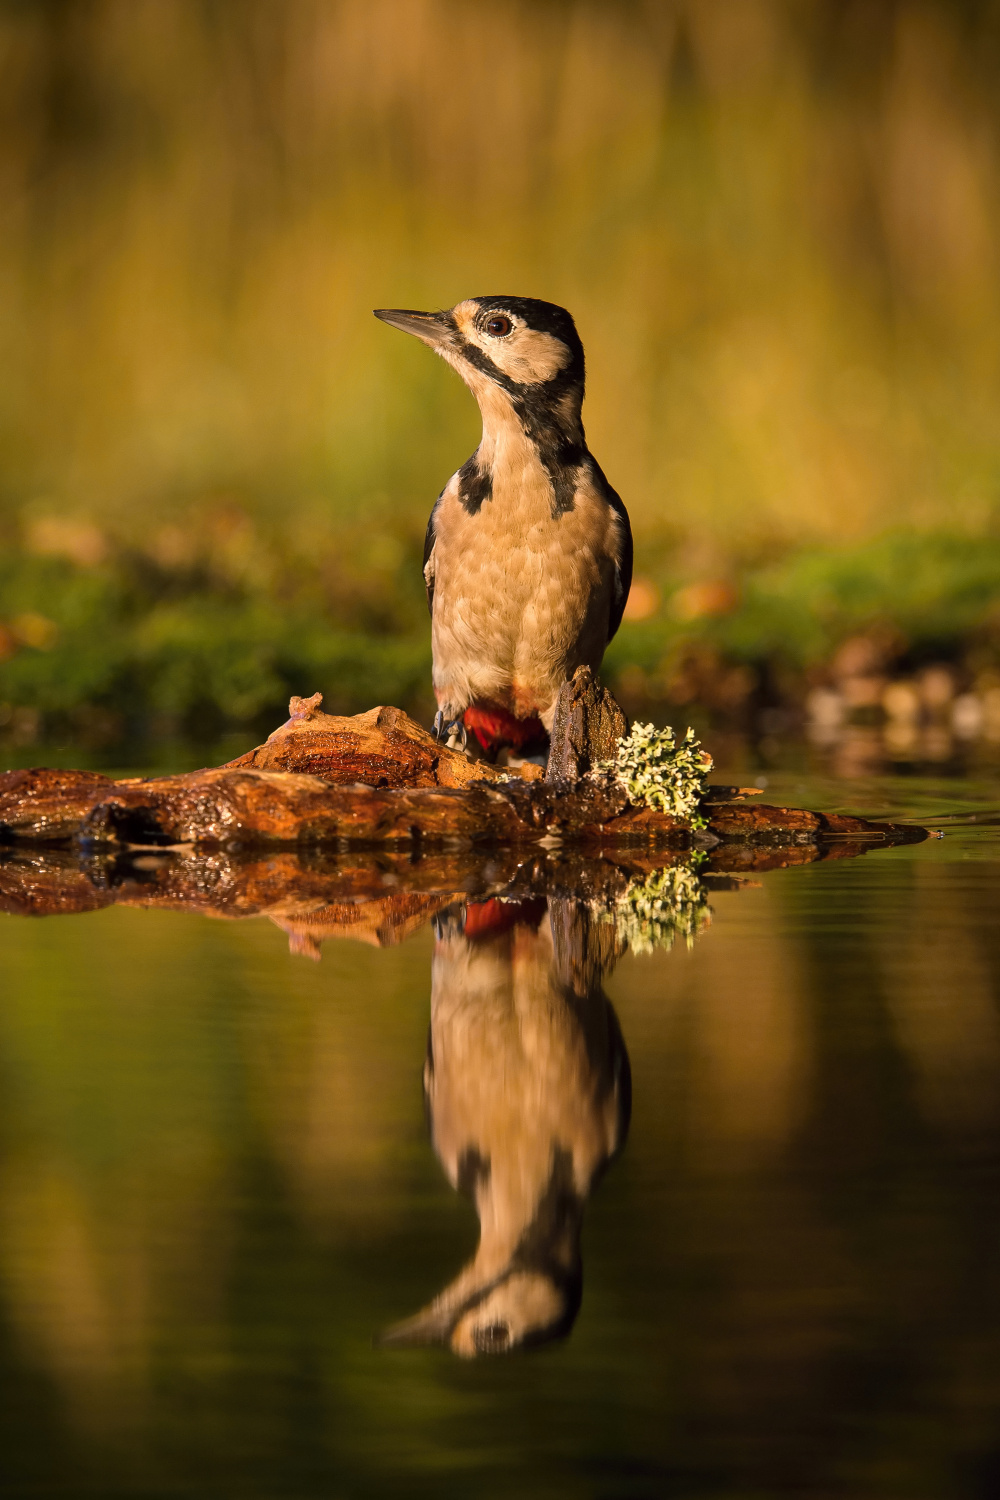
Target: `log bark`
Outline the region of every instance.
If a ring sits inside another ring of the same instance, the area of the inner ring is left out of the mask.
[[[114,784],[109,778],[95,773],[34,768],[9,771],[0,775],[0,842],[21,838],[45,841],[57,841],[74,836],[92,807],[113,789]]]
[[[565,683],[558,694],[550,739],[550,750],[545,775],[546,781],[557,784],[574,783],[601,762],[614,759],[619,740],[629,734],[629,724],[626,716],[611,692],[600,684],[588,666],[580,666],[571,681]]]
[[[727,803],[706,808],[711,831],[722,840],[745,839],[776,834],[833,837],[860,835],[871,837],[886,836],[902,842],[905,831],[912,831],[918,840],[928,837],[925,829],[906,830],[905,826],[844,815],[819,813],[801,809],[755,804],[744,806]]]
[[[74,838],[88,845],[153,846],[192,844],[236,848],[260,845],[526,845],[553,839],[593,844],[687,846],[693,837],[687,820],[629,804],[624,791],[584,781],[565,789],[547,782],[472,782],[463,789],[440,787],[400,789],[334,785],[316,776],[251,769],[221,768],[168,777],[114,782],[94,774],[39,770],[0,774],[0,835],[5,842],[58,842]],[[925,831],[860,819],[771,806],[710,803],[705,808],[710,841],[779,841],[854,836],[884,838],[925,837]]]
[[[361,845],[400,842],[519,842],[528,833],[501,789],[478,783],[465,788],[374,789],[368,786],[337,786],[313,776],[277,772],[219,769],[134,783],[117,783],[103,800],[93,806],[81,825],[79,837],[87,841],[158,845],[190,843],[239,847],[258,843],[313,844],[344,842]]]
[[[254,769],[309,774],[336,785],[364,784],[377,789],[393,788],[466,787],[477,781],[502,781],[508,773],[443,745],[398,707],[380,706],[355,716],[334,716],[322,711],[322,695],[318,693],[308,699],[292,698],[289,705],[290,718],[261,745],[227,764],[226,769]],[[518,772],[525,779],[541,779],[541,768],[527,762]]]

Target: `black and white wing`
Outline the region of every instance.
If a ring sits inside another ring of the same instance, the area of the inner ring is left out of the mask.
[[[436,519],[443,497],[443,491],[435,503],[429,518],[425,536],[423,555],[423,574],[425,583],[428,609],[429,613],[433,614],[433,607],[435,576],[435,566],[434,553],[436,538]]]
[[[609,483],[600,467],[591,457],[595,481],[606,502],[612,510],[617,520],[618,542],[617,554],[614,559],[613,590],[609,620],[608,642],[612,639],[620,626],[631,587],[633,567],[633,541],[628,513],[620,497]]]

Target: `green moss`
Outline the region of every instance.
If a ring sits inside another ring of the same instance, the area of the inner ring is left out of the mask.
[[[657,579],[666,602],[655,618],[624,624],[607,655],[604,674],[612,680],[633,666],[661,676],[672,660],[692,645],[711,648],[726,660],[763,666],[780,663],[801,671],[822,662],[849,636],[872,630],[892,633],[903,656],[961,658],[972,649],[1000,661],[1000,536],[938,530],[896,530],[852,545],[803,548],[735,570],[735,605],[728,613],[681,620],[674,615],[673,598],[692,578],[665,572]]]
[[[324,544],[308,559],[280,532],[244,531],[217,543],[211,516],[190,530],[193,561],[170,565],[112,543],[97,565],[32,553],[12,541],[0,554],[0,725],[20,708],[35,714],[41,735],[85,736],[99,720],[106,735],[215,734],[227,728],[263,730],[283,717],[289,696],[321,690],[331,711],[358,712],[380,701],[395,703],[426,719],[431,712],[429,630],[420,587],[419,554],[402,543],[364,562],[357,550]],[[1000,664],[1000,538],[906,530],[848,548],[802,550],[743,572],[730,614],[680,622],[673,614],[671,589],[687,580],[660,578],[665,603],[654,619],[624,624],[608,655],[603,675],[629,701],[627,670],[638,668],[647,689],[633,704],[674,701],[677,664],[691,648],[723,662],[743,663],[790,694],[800,691],[807,673],[850,635],[875,628],[897,642],[901,660],[943,657],[968,662],[973,671]],[[49,624],[40,636],[19,629],[18,622],[34,616]],[[693,713],[703,701],[697,685],[689,690]],[[653,805],[676,811],[666,795]]]

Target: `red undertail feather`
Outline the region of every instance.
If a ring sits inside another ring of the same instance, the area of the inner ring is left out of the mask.
[[[481,903],[469,903],[466,908],[464,934],[469,940],[493,938],[517,926],[526,926],[535,931],[547,910],[547,901],[543,897],[526,899],[521,901],[503,901],[493,898]]]
[[[498,748],[502,745],[509,745],[518,750],[535,743],[544,743],[548,736],[541,721],[536,715],[522,718],[516,717],[500,706],[489,703],[474,703],[465,710],[463,718],[466,729],[472,732],[484,750]]]

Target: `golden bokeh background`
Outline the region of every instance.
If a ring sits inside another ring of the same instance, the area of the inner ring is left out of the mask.
[[[426,708],[427,628],[418,566],[423,527],[437,490],[476,444],[477,414],[468,392],[425,350],[373,322],[373,305],[435,307],[491,290],[541,296],[574,311],[589,355],[588,438],[633,516],[641,585],[609,670],[653,671],[678,644],[704,638],[728,660],[808,667],[853,630],[888,621],[909,648],[955,655],[987,624],[1000,579],[997,503],[1000,375],[999,8],[918,0],[291,0],[9,0],[0,9],[0,525],[9,560],[0,587],[0,701],[85,737],[144,724],[164,734],[214,712],[217,724],[247,724],[317,685],[342,706],[366,707],[372,688]]]

